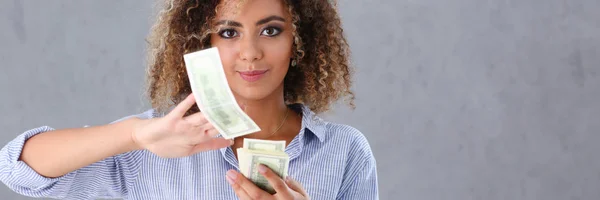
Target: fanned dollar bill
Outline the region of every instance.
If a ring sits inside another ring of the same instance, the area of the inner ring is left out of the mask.
[[[258,126],[238,105],[228,84],[217,47],[215,47],[183,55],[192,91],[196,100],[199,109],[203,112],[207,119],[219,132],[226,140],[260,131]]]
[[[260,163],[266,166],[283,179],[288,176],[289,160],[289,156],[285,152],[285,141],[275,141],[252,139],[245,138],[243,147],[237,149],[238,158],[241,173],[245,175],[250,180],[256,184],[260,188],[274,195],[275,191],[274,188],[270,185],[267,179],[258,172],[258,167]]]

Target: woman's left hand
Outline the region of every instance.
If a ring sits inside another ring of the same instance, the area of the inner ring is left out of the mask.
[[[272,195],[256,186],[253,182],[249,180],[242,174],[234,170],[228,170],[226,179],[232,187],[238,197],[242,200],[309,200],[308,195],[301,185],[297,182],[288,177],[286,181],[283,180],[271,170],[263,165],[260,165],[258,170],[268,181],[272,185],[276,192],[276,193]]]

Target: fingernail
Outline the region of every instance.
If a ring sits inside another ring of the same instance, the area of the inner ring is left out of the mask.
[[[226,175],[229,179],[231,179],[232,182],[236,180],[237,175],[236,172],[235,172],[231,170],[227,172]]]
[[[228,176],[226,176],[226,179],[229,184],[232,185],[234,184],[234,181]]]
[[[258,171],[261,173],[265,173],[266,171],[266,166],[265,166],[262,164],[260,164],[258,168]]]

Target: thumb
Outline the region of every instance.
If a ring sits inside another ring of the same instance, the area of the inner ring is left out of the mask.
[[[227,147],[233,144],[233,140],[229,140],[222,138],[213,138],[209,140],[195,145],[191,151],[191,155],[194,154],[206,151],[213,150],[214,150]]]

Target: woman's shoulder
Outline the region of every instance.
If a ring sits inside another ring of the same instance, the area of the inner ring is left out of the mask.
[[[303,126],[308,129],[322,142],[331,143],[335,145],[343,145],[355,150],[363,151],[370,154],[370,146],[368,140],[365,136],[362,131],[355,127],[351,125],[343,123],[335,122],[328,120],[324,119],[323,117],[319,116],[309,109],[308,106],[302,105],[294,105],[298,108],[302,109],[303,117]]]
[[[338,142],[342,142],[348,144],[352,149],[366,153],[370,154],[371,150],[369,142],[367,138],[362,131],[355,127],[351,125],[342,123],[338,123],[329,121],[325,121],[325,137],[333,141]]]
[[[366,170],[366,168],[374,168],[376,162],[375,157],[370,144],[366,136],[357,128],[348,124],[331,122],[326,122],[325,134],[326,142],[334,148],[336,152],[345,155],[345,159],[348,166],[352,166],[358,170]]]

